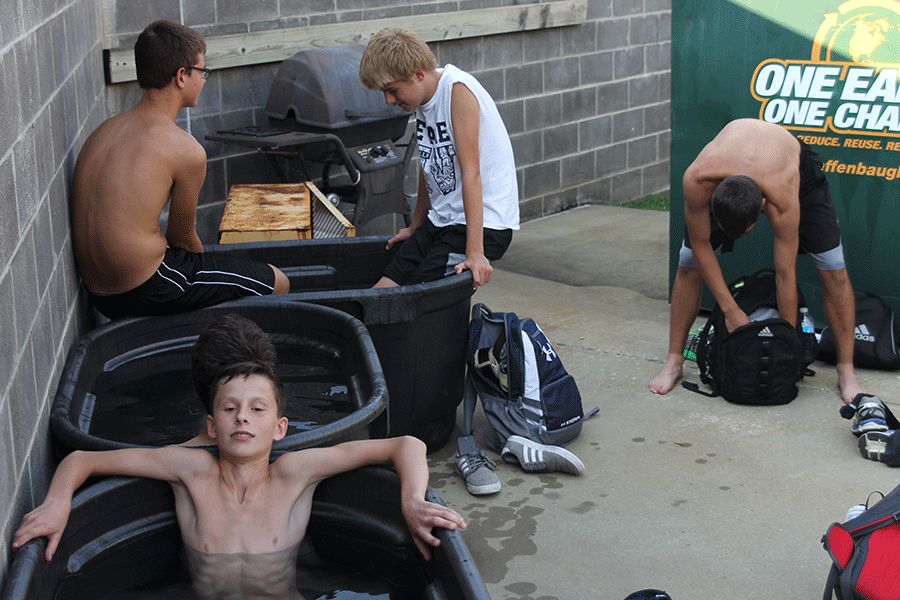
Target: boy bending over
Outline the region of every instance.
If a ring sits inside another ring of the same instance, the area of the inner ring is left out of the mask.
[[[417,203],[409,227],[402,229],[388,241],[387,248],[405,242],[374,287],[387,287],[437,280],[452,272],[472,271],[474,285],[479,286],[489,282],[492,272],[491,261],[501,258],[512,240],[512,232],[519,229],[518,188],[511,142],[493,99],[474,77],[452,65],[438,68],[434,55],[420,37],[407,30],[387,28],[373,36],[361,58],[360,81],[367,88],[383,92],[387,103],[415,113],[420,166]]]
[[[253,323],[233,314],[220,318],[200,335],[192,353],[192,376],[197,393],[208,409],[207,432],[219,447],[218,459],[204,449],[178,447],[128,449],[98,452],[73,452],[59,464],[44,503],[26,515],[14,536],[13,547],[17,549],[31,539],[47,535],[46,559],[52,559],[68,519],[73,494],[91,475],[121,475],[146,477],[169,482],[174,492],[176,514],[185,546],[195,590],[203,597],[246,597],[248,591],[257,589],[275,597],[298,596],[294,586],[297,550],[306,532],[316,485],[329,476],[370,464],[393,462],[401,481],[402,511],[419,550],[430,559],[430,547],[440,545],[431,532],[432,527],[465,528],[464,520],[453,510],[425,500],[428,472],[424,444],[414,437],[353,441],[326,448],[313,448],[285,454],[269,464],[272,443],[285,437],[288,425],[279,381],[275,373],[276,352],[269,338]],[[265,565],[249,574],[241,572],[241,564]],[[278,574],[263,582],[262,573]]]

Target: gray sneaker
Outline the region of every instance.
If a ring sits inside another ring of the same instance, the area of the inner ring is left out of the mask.
[[[585,467],[581,460],[572,453],[560,447],[551,445],[545,445],[517,435],[512,435],[508,439],[501,453],[502,460],[509,463],[518,463],[525,471],[536,472],[558,471],[578,475],[584,472]]]
[[[485,495],[497,493],[501,490],[501,483],[494,470],[496,463],[486,456],[481,450],[477,449],[474,453],[456,454],[455,470],[465,480],[469,493],[476,495]]]

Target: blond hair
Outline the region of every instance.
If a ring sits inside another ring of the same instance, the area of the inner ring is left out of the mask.
[[[369,42],[361,58],[359,75],[361,84],[369,89],[380,91],[390,83],[409,80],[417,68],[427,72],[437,69],[437,63],[434,55],[420,36],[408,30],[397,28],[385,28],[374,35]]]

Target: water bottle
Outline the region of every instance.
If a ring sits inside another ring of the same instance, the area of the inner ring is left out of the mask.
[[[818,343],[815,333],[813,318],[809,315],[807,307],[800,307],[801,319],[802,341],[805,365],[808,365],[815,361],[817,355]]]
[[[815,332],[814,322],[811,316],[809,315],[807,307],[801,307],[800,310],[802,319],[801,326],[803,333],[814,334]]]
[[[855,518],[867,510],[866,505],[862,504],[852,506],[848,511],[845,520],[845,522]]]
[[[684,359],[696,362],[697,358],[696,352],[699,344],[699,338],[702,328],[689,332],[689,333],[683,353]]]

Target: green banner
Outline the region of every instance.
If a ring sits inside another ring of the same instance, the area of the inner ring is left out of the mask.
[[[677,267],[677,257],[684,231],[684,200],[680,182],[686,168],[726,123],[737,118],[759,118],[785,127],[815,149],[822,157],[840,222],[848,271],[856,291],[872,291],[884,297],[896,310],[900,310],[900,81],[900,3],[892,0],[793,0],[730,1],[720,0],[681,0],[672,4],[672,116],[670,266],[670,283]],[[772,231],[763,217],[751,233],[737,242],[734,252],[720,258],[726,282],[772,264]],[[799,258],[798,281],[818,325],[823,325],[821,282],[809,259]],[[712,308],[712,296],[706,291],[703,307]]]

